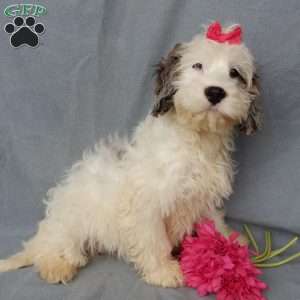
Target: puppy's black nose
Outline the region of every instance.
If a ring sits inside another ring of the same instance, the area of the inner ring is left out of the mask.
[[[208,100],[212,105],[216,105],[218,103],[224,98],[225,98],[226,94],[225,90],[223,88],[216,86],[210,86],[206,88],[205,89],[205,94]]]

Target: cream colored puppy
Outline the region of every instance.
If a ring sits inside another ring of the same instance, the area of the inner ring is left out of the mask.
[[[156,75],[156,100],[153,110],[139,125],[130,139],[111,138],[96,145],[94,150],[84,153],[83,158],[72,167],[63,181],[48,192],[46,216],[40,223],[36,235],[24,244],[23,251],[5,260],[0,261],[0,271],[6,271],[34,264],[42,278],[51,283],[66,282],[72,279],[79,269],[87,264],[89,256],[96,253],[107,253],[116,254],[133,263],[146,282],[165,287],[177,287],[183,285],[183,277],[177,261],[172,258],[171,251],[174,246],[178,245],[186,233],[191,233],[194,223],[199,221],[204,217],[212,218],[223,233],[228,234],[229,230],[224,223],[221,208],[224,200],[231,196],[234,170],[231,154],[234,149],[234,134],[237,127],[249,134],[259,127],[260,115],[257,104],[258,91],[253,59],[247,48],[242,44],[220,43],[202,34],[197,36],[190,42],[177,45],[158,65]]]

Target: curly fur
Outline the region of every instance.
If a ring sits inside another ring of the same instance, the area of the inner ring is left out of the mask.
[[[0,272],[35,264],[42,278],[52,283],[65,282],[72,279],[80,267],[86,265],[90,256],[99,252],[115,254],[133,263],[144,279],[149,283],[166,287],[176,287],[183,284],[183,278],[177,261],[172,258],[171,253],[173,247],[179,244],[184,234],[192,231],[193,224],[203,217],[209,217],[216,221],[217,228],[227,235],[230,229],[224,224],[222,211],[223,201],[231,195],[234,172],[234,166],[231,156],[234,146],[234,133],[236,127],[254,126],[255,118],[248,125],[244,122],[256,115],[256,90],[253,79],[255,71],[252,56],[244,45],[233,46],[208,41],[201,35],[195,37],[191,42],[178,45],[171,51],[167,58],[162,60],[157,69],[156,88],[156,100],[153,111],[139,125],[130,139],[114,136],[96,145],[94,150],[84,153],[83,158],[70,169],[62,182],[48,192],[46,202],[47,208],[45,217],[40,223],[36,235],[24,244],[24,251],[6,260],[0,261]],[[216,106],[212,107],[205,97],[203,90],[207,85],[217,85],[223,87],[227,94],[226,98]],[[228,75],[231,67],[237,68],[243,77],[242,81]],[[203,65],[203,70],[195,70],[191,66],[200,61]]]

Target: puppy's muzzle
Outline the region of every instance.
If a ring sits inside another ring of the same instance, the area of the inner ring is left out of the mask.
[[[222,101],[226,96],[226,93],[224,89],[220,87],[216,86],[210,86],[206,88],[205,89],[205,94],[209,102],[213,105],[215,105]]]

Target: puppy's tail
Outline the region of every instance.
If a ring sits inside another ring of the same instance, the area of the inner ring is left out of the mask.
[[[21,268],[33,265],[33,257],[28,251],[24,250],[23,251],[16,254],[6,259],[2,260],[0,260],[0,272],[5,272],[18,269]]]

